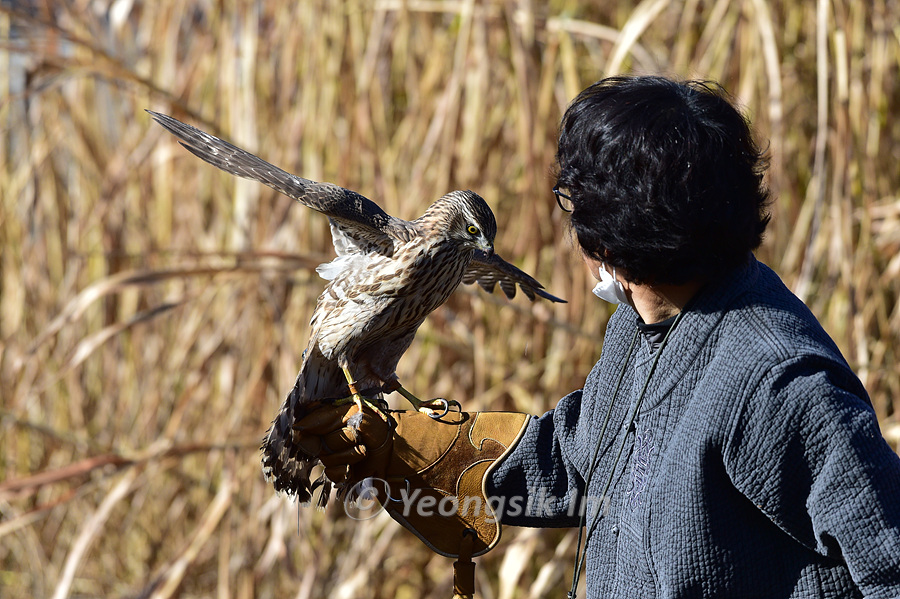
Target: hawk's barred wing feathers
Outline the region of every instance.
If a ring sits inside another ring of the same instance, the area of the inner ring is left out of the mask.
[[[182,146],[203,160],[228,173],[260,182],[329,217],[332,224],[332,230],[340,232],[340,239],[335,235],[335,248],[339,255],[356,251],[368,251],[377,249],[378,253],[392,255],[395,241],[406,242],[413,233],[411,225],[407,222],[389,215],[376,204],[358,193],[329,183],[319,183],[291,174],[232,144],[166,115],[147,110],[153,119],[177,137]]]
[[[375,252],[389,256],[393,255],[395,244],[409,241],[416,233],[414,224],[389,215],[374,202],[355,192],[330,183],[319,183],[291,174],[232,144],[166,115],[147,110],[153,119],[178,138],[181,145],[200,158],[228,173],[260,182],[329,217],[335,250],[338,255]],[[517,284],[532,302],[538,296],[553,302],[565,301],[544,291],[542,285],[526,273],[494,254],[490,258],[483,252],[477,250],[461,282],[468,284],[477,283],[488,292],[493,292],[497,284],[508,298],[514,298]]]
[[[495,253],[488,257],[483,251],[476,251],[463,276],[462,283],[467,284],[477,284],[489,293],[493,293],[495,285],[499,285],[506,297],[512,299],[516,294],[516,286],[518,285],[526,296],[533,301],[539,296],[552,302],[565,303],[565,300],[552,295],[546,292],[541,284],[528,274],[502,259]]]

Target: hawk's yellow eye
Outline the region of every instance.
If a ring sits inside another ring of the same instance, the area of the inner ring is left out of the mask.
[[[479,232],[479,228],[474,225],[469,225],[467,228],[468,233],[472,235],[477,235]]]

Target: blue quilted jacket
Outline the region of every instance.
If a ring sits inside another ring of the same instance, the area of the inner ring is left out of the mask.
[[[600,358],[581,389],[562,398],[555,409],[530,421],[522,441],[495,471],[488,485],[488,493],[507,499],[503,524],[544,527],[579,526],[579,509],[587,504],[589,538],[585,571],[589,598],[785,597],[900,597],[900,460],[883,440],[865,390],[814,317],[769,268],[751,258],[747,266],[703,290],[683,315],[661,353],[632,426],[627,423],[653,362],[649,349],[641,337],[628,355],[639,317],[629,306],[621,306],[609,321]],[[612,484],[604,499],[599,496],[612,475]]]

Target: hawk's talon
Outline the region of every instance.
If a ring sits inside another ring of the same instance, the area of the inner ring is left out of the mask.
[[[438,419],[445,417],[453,408],[460,412],[462,411],[461,405],[458,401],[441,398],[436,398],[431,400],[425,401],[419,399],[407,390],[398,384],[395,390],[410,402],[417,411],[428,414],[431,418]],[[436,403],[438,407],[433,407]]]
[[[420,410],[426,413],[433,419],[440,419],[446,416],[453,408],[457,409],[454,411],[462,412],[461,405],[457,400],[448,400],[444,398],[436,398],[427,403],[433,404],[436,403],[440,404],[440,408],[433,408],[423,404]],[[443,412],[438,413],[436,409],[441,409]]]
[[[440,409],[444,410],[438,414],[437,410],[438,408],[432,408],[424,405],[418,410],[426,414],[433,419],[438,420],[446,416],[449,412],[449,402],[445,399],[440,398],[433,401],[442,404]]]

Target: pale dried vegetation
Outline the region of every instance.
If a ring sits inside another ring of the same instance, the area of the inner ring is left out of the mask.
[[[257,446],[298,368],[309,316],[323,284],[311,268],[332,256],[326,219],[255,183],[237,180],[197,160],[148,119],[144,107],[167,112],[227,137],[292,172],[359,190],[399,217],[412,218],[449,189],[470,188],[485,196],[499,220],[498,251],[570,301],[557,307],[463,288],[427,321],[400,365],[399,378],[418,394],[459,399],[466,408],[545,412],[563,393],[578,387],[599,354],[608,308],[595,299],[550,191],[556,127],[566,103],[585,85],[605,75],[633,71],[718,79],[739,98],[770,151],[774,222],[759,255],[809,304],[866,384],[887,436],[896,440],[900,407],[900,167],[900,7],[896,0],[647,0],[636,2],[397,0],[254,2],[90,0],[7,2],[0,3],[0,238],[0,477],[0,596],[11,597],[449,597],[451,561],[435,555],[384,515],[361,523],[346,518],[338,504],[324,512],[297,510],[261,480]],[[573,532],[506,529],[501,547],[478,561],[478,592],[485,598],[561,596],[574,552]]]

